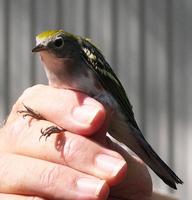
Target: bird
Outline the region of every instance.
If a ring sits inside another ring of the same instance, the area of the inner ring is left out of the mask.
[[[88,38],[83,37],[61,30],[49,30],[39,33],[36,37],[36,45],[32,50],[32,52],[38,52],[42,62],[50,85],[54,87],[69,89],[85,93],[86,94],[100,102],[107,109],[112,109],[112,116],[109,124],[108,131],[113,137],[124,144],[142,159],[160,178],[164,182],[173,189],[177,189],[176,184],[182,184],[183,182],[170,168],[158,155],[144,137],[135,119],[132,106],[129,100],[125,90],[122,84],[112,69],[99,48]],[[47,137],[56,132],[60,132],[63,130],[52,125],[42,132],[42,135]],[[25,106],[29,115],[32,115],[33,110]],[[41,118],[39,114],[35,117]]]

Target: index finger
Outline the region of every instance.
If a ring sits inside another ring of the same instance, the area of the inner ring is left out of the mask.
[[[23,103],[34,110],[41,114],[45,119],[54,123],[58,125],[71,132],[83,135],[89,135],[97,131],[101,127],[104,122],[106,115],[105,109],[104,109],[103,105],[94,99],[80,92],[64,89],[59,89],[48,86],[42,85],[37,85],[26,90],[16,103],[15,110],[23,109]]]

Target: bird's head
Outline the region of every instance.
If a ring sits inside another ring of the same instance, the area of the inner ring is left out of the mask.
[[[37,52],[46,51],[50,53],[55,55],[56,57],[61,58],[69,57],[73,57],[73,55],[77,54],[78,50],[80,50],[80,47],[78,41],[78,37],[73,35],[73,34],[66,32],[63,30],[48,30],[37,35],[36,38],[36,45],[32,50],[32,52]]]
[[[69,74],[74,73],[78,70],[74,70],[74,66],[79,66],[79,62],[81,59],[81,49],[78,36],[76,36],[70,33],[66,32],[62,30],[50,30],[41,33],[36,36],[36,45],[32,50],[32,52],[39,52],[42,63],[49,81],[50,85],[55,86],[57,87],[62,85],[63,83],[63,79],[67,79],[66,78],[67,75],[69,78]]]

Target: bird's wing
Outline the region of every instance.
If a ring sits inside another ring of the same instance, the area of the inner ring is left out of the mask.
[[[98,79],[102,85],[116,100],[130,125],[124,121],[121,117],[121,113],[117,113],[112,120],[113,125],[111,134],[116,138],[118,134],[118,139],[125,144],[140,157],[143,161],[147,163],[150,168],[167,184],[172,188],[176,189],[176,183],[184,183],[179,178],[161,159],[155,152],[145,139],[142,134],[135,120],[133,110],[132,112],[132,107],[128,99],[125,91],[122,85],[117,77],[103,56],[99,49],[93,45],[90,41],[84,40],[82,42],[82,50],[83,48],[82,54],[90,69],[94,71]],[[125,135],[129,139],[125,140]]]
[[[82,50],[82,55],[84,59],[87,63],[91,70],[93,70],[96,75],[96,76],[102,85],[115,99],[118,103],[120,107],[120,108],[129,122],[130,123],[137,129],[139,130],[139,128],[135,120],[134,115],[132,108],[125,91],[121,83],[106,60],[105,59],[100,50],[88,40],[82,38],[81,40]]]

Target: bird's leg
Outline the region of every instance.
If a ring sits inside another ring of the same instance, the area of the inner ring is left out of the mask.
[[[22,114],[24,118],[28,116],[29,116],[36,119],[41,120],[43,120],[44,119],[41,114],[36,111],[35,111],[31,108],[27,106],[24,104],[23,105],[25,109],[26,110],[22,110],[16,111],[21,114]]]
[[[41,134],[42,134],[39,139],[39,141],[42,137],[46,137],[45,138],[46,141],[48,137],[53,134],[60,133],[65,131],[66,130],[62,128],[57,126],[51,125],[53,126],[50,126],[43,130],[42,128],[41,130]]]

